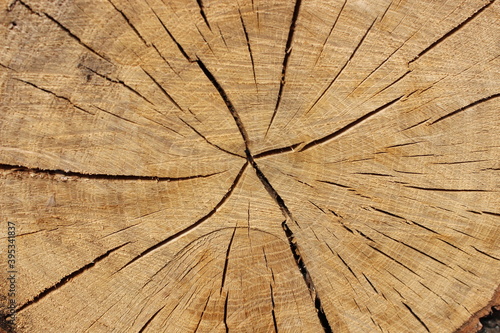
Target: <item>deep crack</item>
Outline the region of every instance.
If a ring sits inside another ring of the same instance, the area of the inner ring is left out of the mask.
[[[317,293],[311,276],[303,260],[298,247],[294,234],[288,226],[285,219],[282,223],[282,227],[288,240],[291,251],[297,266],[301,274],[308,289],[315,306],[319,320],[323,328],[325,333],[329,333],[333,332],[322,305],[321,300]],[[292,215],[282,198],[272,186],[267,178],[258,166],[249,150],[247,148],[246,153],[248,163],[253,167],[258,177],[271,197],[275,200],[283,214],[286,218],[295,222],[300,227]]]

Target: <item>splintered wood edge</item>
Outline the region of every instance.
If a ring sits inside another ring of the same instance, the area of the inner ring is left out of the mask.
[[[482,323],[481,325],[480,319],[489,315],[493,308],[500,308],[500,284],[495,291],[491,300],[487,305],[480,310],[476,312],[473,316],[458,329],[454,333],[473,333],[478,332],[482,327]]]

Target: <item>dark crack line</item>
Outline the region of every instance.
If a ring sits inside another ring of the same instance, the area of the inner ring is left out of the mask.
[[[162,54],[154,43],[151,43],[152,47],[154,48],[157,53],[167,65],[179,78],[181,78],[178,72],[174,69],[170,63]]]
[[[187,126],[202,138],[210,145],[221,151],[222,151],[228,154],[242,158],[246,158],[242,156],[227,150],[209,141],[206,137],[187,122],[183,119],[179,117],[180,120]]]
[[[194,333],[196,333],[197,332],[202,321],[209,302],[211,297],[211,293],[208,297],[201,314],[198,322],[195,328]]]
[[[274,155],[291,152],[295,151],[296,148],[302,144],[302,142],[301,142],[285,147],[284,147],[273,149],[257,154],[252,157],[255,159],[257,159]]]
[[[220,290],[220,294],[222,294],[226,278],[227,270],[228,269],[229,257],[236,230],[236,228],[234,228],[227,250],[225,260],[223,271],[221,286]]]
[[[215,206],[212,210],[211,210],[205,215],[190,225],[161,241],[143,251],[127,263],[116,272],[117,273],[133,263],[138,260],[144,257],[150,253],[178,238],[183,236],[187,233],[193,230],[199,226],[208,219],[216,213],[229,198],[238,184],[248,164],[248,162],[243,165],[236,177],[228,190],[219,202]]]
[[[432,125],[443,120],[455,115],[460,112],[464,111],[468,109],[484,102],[486,102],[492,99],[500,97],[500,93],[496,94],[494,94],[481,99],[471,103],[456,110],[443,116],[442,116],[429,124],[430,125]]]
[[[270,284],[270,294],[272,306],[271,315],[272,313],[273,322],[275,333],[278,333],[278,328],[276,316],[275,309],[274,291],[273,290],[272,284]]]
[[[281,76],[280,85],[277,98],[276,105],[266,132],[266,137],[271,127],[280,105],[283,92],[286,81],[286,75],[288,66],[289,58],[291,54],[292,50],[292,45],[297,21],[300,10],[302,0],[296,0],[295,2],[294,11],[292,15],[289,32],[285,48],[285,52],[283,60],[282,68],[282,72]]]
[[[224,315],[223,319],[225,327],[225,329],[226,333],[229,333],[229,329],[227,321],[228,311],[228,307],[229,291],[226,295],[224,306]]]
[[[186,60],[191,63],[195,61],[191,59],[182,46],[174,37],[163,22],[152,8],[151,9],[153,13],[156,17],[162,26],[169,36],[172,41],[174,42],[181,53]]]
[[[180,107],[180,106],[166,90],[152,75],[143,68],[141,66],[141,68],[145,74],[149,77],[162,92],[167,98],[170,102],[176,106],[176,108],[183,112],[185,111]]]
[[[391,260],[405,268],[409,271],[421,278],[422,277],[410,268],[404,264],[384,252],[371,244],[368,244],[368,246],[372,248],[374,250]],[[378,232],[378,231],[374,229],[374,230]]]
[[[128,25],[134,32],[145,45],[147,47],[151,46],[146,42],[146,41],[144,37],[140,34],[136,27],[132,24],[130,20],[123,11],[117,8],[114,3],[110,0],[107,1],[113,6],[113,8],[118,12],[119,12]]]
[[[321,300],[315,289],[313,282],[300,253],[294,234],[288,226],[285,219],[282,223],[282,227],[288,240],[292,254],[299,270],[303,277],[312,299],[317,312],[318,318],[323,328],[325,333],[331,333],[332,330],[321,303]],[[260,169],[247,148],[246,153],[248,162],[253,167],[258,177],[271,197],[273,198],[286,218],[292,221],[300,227],[296,220],[292,216],[290,211],[281,197],[272,186],[267,178]]]
[[[435,188],[431,188],[415,186],[411,186],[408,185],[403,187],[410,188],[428,191],[447,192],[492,192],[488,190],[478,189],[459,189]]]
[[[210,45],[210,44],[197,25],[196,28],[199,34],[202,38],[209,49],[214,56],[215,56],[215,54],[211,46]]]
[[[154,319],[159,313],[160,311],[164,309],[164,307],[162,307],[153,314],[150,318],[141,328],[138,332],[139,333],[143,333],[145,330]]]
[[[69,29],[62,24],[54,18],[45,12],[44,14],[47,18],[53,22],[69,35],[71,37],[74,39],[82,46],[92,53],[105,60],[108,62],[110,62],[106,57],[102,55],[98,52],[85,43]],[[20,3],[24,4],[23,2]]]
[[[154,103],[153,103],[144,96],[141,94],[136,90],[121,80],[113,79],[105,75],[98,72],[93,69],[83,65],[79,65],[82,67],[88,70],[98,76],[110,82],[122,85],[123,86],[136,95],[150,104],[154,105]]]
[[[352,187],[345,185],[329,181],[323,180],[315,180],[318,182],[324,183],[332,185],[343,188],[347,188],[348,189],[352,188]]]
[[[256,76],[255,65],[252,51],[251,47],[248,33],[240,10],[239,8],[238,10],[245,37],[249,54],[252,66],[253,76],[256,87],[257,91],[258,90],[258,86]]]
[[[0,170],[10,170],[27,173],[36,173],[54,175],[58,175],[70,177],[77,177],[81,179],[94,179],[117,180],[142,180],[160,182],[165,181],[169,182],[174,181],[182,181],[210,177],[224,172],[226,171],[202,175],[195,175],[183,177],[163,177],[151,176],[129,175],[120,175],[98,174],[87,174],[78,172],[66,171],[58,169],[52,169],[30,168],[16,165],[0,164]]]
[[[475,249],[478,252],[486,256],[495,260],[500,261],[500,258],[494,257],[494,256],[487,253],[481,250],[480,250],[474,246],[472,244],[471,247]]]
[[[75,108],[88,114],[93,115],[95,115],[89,111],[86,110],[73,103],[70,99],[64,96],[59,95],[49,90],[36,85],[34,83],[16,78],[13,79],[24,83],[42,91],[52,95],[60,99],[64,100],[70,104]]]
[[[430,332],[429,328],[427,326],[422,320],[419,316],[417,316],[415,312],[414,312],[410,306],[403,302],[402,303],[413,316],[426,330],[428,332]]]
[[[124,117],[111,112],[95,105],[91,105],[94,107],[103,112],[119,119],[135,125],[140,126],[137,122],[130,120]]]
[[[285,217],[290,219],[298,225],[297,221],[293,219],[292,215],[290,211],[281,197],[277,192],[272,186],[267,178],[264,174],[260,169],[252,156],[248,150],[246,152],[248,161],[254,169],[258,177],[264,186],[264,187],[269,194],[274,200],[277,204]]]
[[[0,67],[2,67],[9,70],[16,72],[17,72],[17,71],[10,67],[1,63],[0,62]]]
[[[202,17],[204,21],[208,28],[212,31],[212,29],[206,16],[204,9],[203,1],[201,0],[196,0],[197,3],[200,10],[200,14]]]
[[[69,274],[64,277],[58,282],[52,286],[46,289],[36,296],[31,300],[22,305],[18,309],[18,313],[25,309],[29,306],[38,302],[50,293],[62,287],[72,279],[84,273],[101,261],[108,257],[109,255],[132,242],[127,242],[107,251],[93,260],[88,264]]]
[[[392,82],[388,85],[379,91],[374,95],[372,97],[376,96],[383,92],[389,88],[393,86],[403,79],[410,73],[412,72],[411,70],[407,70],[407,71],[394,81]]]
[[[391,59],[393,55],[397,53],[413,36],[413,35],[407,39],[397,48],[381,63],[374,69],[358,84],[356,88],[351,91],[347,97],[351,96],[351,94],[367,80],[379,69]],[[389,85],[384,88],[377,93],[378,94],[380,93],[391,86],[396,83],[409,73],[412,70],[408,70],[407,72],[403,74],[403,76],[399,78],[394,81]],[[380,21],[381,22],[383,18],[381,18]],[[388,9],[391,6],[389,5]]]
[[[457,26],[445,34],[430,45],[422,51],[407,64],[411,64],[419,58],[423,56],[439,44],[449,37],[450,37],[457,32],[480,14],[495,2],[495,0],[489,0],[489,2],[485,5],[479,9],[471,16],[462,22]]]
[[[318,317],[319,320],[323,328],[325,333],[332,333],[332,329],[330,324],[323,309],[320,298],[316,291],[313,281],[300,253],[294,234],[288,226],[285,219],[282,223],[282,227],[285,233],[289,243],[290,249],[292,253],[296,263],[299,270],[302,275],[306,285],[314,302]]]
[[[328,35],[324,41],[322,45],[322,47],[315,62],[315,67],[324,51],[325,46],[328,41],[329,40],[334,29],[346,5],[348,0],[345,0],[340,10],[333,23]]]
[[[376,19],[374,19],[370,26],[364,34],[356,46],[346,62],[344,64],[320,95],[308,110],[305,114],[308,114],[317,104],[325,95],[330,89],[333,85],[337,79],[343,72],[344,70],[349,64],[368,35],[373,27],[376,21]]]
[[[389,102],[374,110],[355,120],[336,131],[322,138],[313,141],[307,144],[302,147],[301,152],[311,148],[317,145],[327,142],[344,133],[359,124],[362,123],[371,117],[386,109],[394,104],[404,97],[404,95]]]
[[[423,255],[432,260],[436,261],[436,262],[449,268],[450,268],[450,266],[442,261],[421,250],[418,249],[402,241],[392,237],[388,235],[387,234],[376,230],[376,232],[377,232],[390,239],[411,249]]]
[[[248,146],[249,138],[237,111],[224,90],[214,76],[199,58],[196,62],[205,75],[210,81],[214,87],[215,87],[222,99],[225,103],[237,126],[242,137],[247,151],[248,151],[249,147]]]

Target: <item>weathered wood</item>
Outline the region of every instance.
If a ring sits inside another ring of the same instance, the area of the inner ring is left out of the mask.
[[[500,5],[498,1],[336,0],[132,0],[0,1],[0,242],[1,328],[18,332],[456,332],[476,332],[480,327],[479,319],[499,304],[500,245],[500,97]],[[7,250],[15,248],[15,273],[10,273]],[[8,304],[15,300],[15,327]],[[8,292],[14,282],[15,296]]]

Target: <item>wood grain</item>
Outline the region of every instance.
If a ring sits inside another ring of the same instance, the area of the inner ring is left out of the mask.
[[[378,0],[216,0],[4,0],[0,2],[0,164],[0,279],[6,280],[7,220],[17,223],[17,311],[15,332],[450,332],[474,332],[482,327],[478,320],[499,303],[495,292],[500,284],[500,66],[500,3],[494,0],[454,1]],[[6,304],[0,304],[1,321],[8,321]],[[7,301],[7,287],[1,285],[0,300]]]

